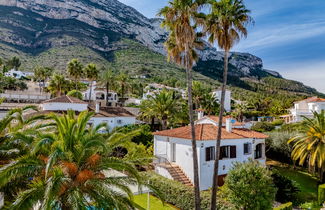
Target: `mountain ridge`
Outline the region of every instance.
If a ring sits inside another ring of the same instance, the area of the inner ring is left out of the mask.
[[[115,0],[80,0],[53,0],[49,1],[35,0],[0,0],[0,57],[8,58],[9,55],[20,55],[23,59],[23,67],[30,71],[36,65],[47,64],[63,71],[68,58],[79,57],[85,62],[98,62],[102,67],[118,60],[117,56],[126,56],[127,52],[131,52],[129,59],[134,59],[137,55],[126,49],[133,47],[148,54],[148,59],[141,63],[131,63],[129,68],[135,68],[135,72],[150,71],[159,74],[158,70],[171,71],[179,71],[179,67],[170,65],[166,63],[162,64],[159,57],[159,65],[153,63],[149,64],[152,57],[157,57],[155,53],[166,55],[163,45],[168,33],[160,27],[160,18],[147,18],[134,9]],[[230,84],[252,90],[251,84],[242,78],[247,78],[259,80],[264,77],[283,78],[278,72],[263,69],[263,60],[249,53],[231,52],[229,60],[230,66]],[[201,75],[220,81],[220,73],[222,72],[223,52],[218,51],[207,43],[200,53],[200,60],[194,69]],[[311,95],[319,93],[314,89],[304,86],[301,94]],[[129,42],[125,40],[132,40],[138,44]],[[121,63],[121,69],[125,68]],[[299,94],[299,88],[295,89]],[[148,51],[141,48],[148,48]]]

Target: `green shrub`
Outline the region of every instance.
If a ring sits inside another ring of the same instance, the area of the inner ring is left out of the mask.
[[[325,201],[325,184],[321,184],[323,185],[319,185],[318,188],[318,202],[320,205],[324,203]]]
[[[292,161],[291,156],[292,146],[287,143],[289,139],[297,135],[297,132],[281,131],[276,130],[278,131],[269,132],[265,133],[270,137],[266,139],[266,156],[269,158],[280,161],[280,162],[291,163]]]
[[[289,203],[286,203],[274,208],[273,210],[292,210],[293,209],[292,204],[292,202],[287,202]]]
[[[81,100],[83,100],[83,95],[80,91],[76,90],[72,90],[68,92],[67,95],[67,96],[71,96],[77,98]]]
[[[299,208],[303,209],[314,210],[319,209],[322,207],[316,202],[307,202],[309,203],[305,203],[299,206],[301,207]]]
[[[228,201],[236,207],[236,209],[248,209],[252,210],[267,209],[272,209],[273,203],[275,199],[276,188],[273,183],[273,180],[271,176],[271,172],[265,167],[260,165],[260,163],[256,161],[251,160],[244,163],[238,162],[234,163],[233,168],[229,172],[225,179],[225,185],[227,197],[227,201]]]
[[[194,209],[194,192],[192,187],[186,186],[176,181],[168,179],[157,174],[153,172],[143,172],[142,174],[148,178],[150,182],[150,184],[154,187],[164,196],[165,202],[169,203],[175,206],[180,209],[185,210],[190,210]],[[210,201],[211,191],[201,191],[201,209],[210,209]],[[223,210],[228,210],[235,209],[231,205],[224,201],[219,199],[218,201],[218,205],[217,209]]]
[[[275,126],[279,126],[283,125],[284,121],[280,119],[275,119],[277,120],[274,120],[271,124]]]
[[[272,123],[266,122],[258,122],[254,125],[253,125],[251,129],[255,131],[261,132],[265,132],[274,130],[275,128],[275,127]]]
[[[285,176],[281,175],[277,170],[274,170],[272,174],[273,182],[274,184],[277,188],[278,189],[276,195],[276,201],[283,203],[292,201],[296,200],[297,193],[300,191],[299,188],[295,182]]]

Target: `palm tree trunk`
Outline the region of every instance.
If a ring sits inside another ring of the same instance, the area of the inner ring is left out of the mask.
[[[221,137],[222,127],[222,123],[224,111],[225,94],[226,90],[227,81],[228,67],[228,50],[226,50],[224,56],[224,65],[223,80],[221,96],[220,107],[219,118],[218,125],[218,129],[216,147],[216,153],[214,165],[213,183],[212,187],[211,204],[211,210],[215,210],[216,208],[217,200],[218,180],[219,159],[220,149]]]
[[[106,106],[108,106],[108,101],[109,87],[109,82],[106,82]]]
[[[92,89],[93,81],[91,81],[90,86],[89,100],[89,104],[91,101]]]
[[[77,78],[75,78],[75,87],[77,91],[78,89]]]
[[[194,180],[194,184],[195,204],[195,209],[197,210],[201,209],[200,202],[201,204],[200,197],[199,179],[198,170],[198,163],[197,150],[196,143],[195,130],[194,119],[193,108],[192,89],[192,73],[190,68],[186,68],[187,77],[188,97],[188,109],[190,121],[191,129],[191,135],[192,139],[191,144],[192,142],[193,160],[193,164]]]

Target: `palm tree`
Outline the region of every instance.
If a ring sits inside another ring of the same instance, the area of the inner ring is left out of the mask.
[[[188,101],[188,108],[191,127],[192,144],[193,160],[194,182],[195,205],[195,209],[200,209],[200,191],[199,186],[198,165],[198,161],[196,145],[194,121],[192,89],[192,74],[191,70],[197,58],[196,50],[203,44],[200,40],[202,34],[196,32],[197,27],[202,21],[198,12],[200,5],[200,1],[186,0],[170,0],[169,5],[161,9],[159,13],[164,19],[162,23],[163,27],[170,31],[169,37],[165,44],[169,59],[182,66],[186,69],[187,77]]]
[[[93,115],[93,113],[84,112],[80,113],[78,117],[70,110],[67,115],[60,116],[52,114],[48,117],[53,121],[52,128],[44,132],[40,132],[34,139],[34,148],[30,153],[5,166],[0,169],[0,187],[4,187],[13,182],[22,183],[27,188],[22,188],[13,202],[9,204],[8,209],[29,209],[38,205],[41,209],[83,209],[87,207],[94,207],[97,209],[133,209],[137,206],[132,200],[133,195],[128,186],[136,184],[142,187],[143,181],[132,163],[123,159],[113,157],[112,154],[116,147],[121,142],[110,142],[97,132],[107,126],[103,124],[96,127],[88,127],[87,123]],[[124,176],[111,176],[111,170],[128,174]]]
[[[113,71],[109,69],[105,71],[101,74],[100,81],[100,83],[103,85],[105,85],[106,93],[106,104],[108,107],[108,96],[110,88],[112,88],[116,82],[116,80],[115,82],[116,77]]]
[[[85,69],[85,75],[88,80],[90,80],[90,86],[89,101],[91,101],[91,97],[92,91],[93,81],[98,79],[99,74],[99,70],[97,69],[96,64],[91,63],[87,65]]]
[[[320,113],[314,112],[313,114],[315,118],[311,119],[304,117],[304,125],[300,129],[300,133],[296,136],[289,140],[288,143],[293,143],[292,158],[295,161],[299,160],[298,164],[303,165],[307,160],[309,166],[312,167],[316,165],[320,170],[320,179],[324,184],[325,180],[324,174],[325,164],[325,112],[323,109]]]
[[[73,59],[68,63],[67,68],[67,70],[70,77],[74,79],[76,90],[78,90],[78,82],[83,76],[83,66],[78,59]]]
[[[219,107],[220,107],[218,103],[215,99],[215,96],[211,93],[203,93],[201,104],[201,108],[206,112],[206,114],[210,115],[214,115],[219,111]]]
[[[83,100],[83,95],[80,91],[74,90],[69,91],[66,95],[69,96],[71,96],[77,98],[81,100]]]
[[[119,91],[120,89],[120,93],[122,97],[123,99],[124,97],[127,92],[130,85],[129,82],[129,78],[126,74],[122,73],[121,74],[117,76],[117,83],[118,83],[120,88]]]
[[[50,93],[51,91],[51,94],[57,96],[57,97],[62,95],[66,90],[67,89],[68,81],[65,79],[64,75],[58,74],[55,73],[52,77],[47,88]]]
[[[220,151],[220,145],[222,124],[222,120],[224,112],[225,91],[226,91],[228,68],[228,57],[230,49],[239,41],[242,36],[247,37],[247,32],[246,25],[252,21],[252,19],[249,15],[250,11],[246,8],[242,0],[222,0],[218,1],[211,1],[211,13],[207,15],[206,20],[206,29],[209,36],[209,41],[214,44],[217,41],[218,46],[225,51],[224,56],[224,68],[222,90],[219,115],[218,130],[216,148],[216,156],[217,158]],[[218,178],[219,158],[215,159],[214,169],[213,184],[211,200],[211,210],[216,209],[216,200],[218,184]]]
[[[46,67],[41,67],[39,66],[34,69],[34,81],[40,82],[39,83],[41,93],[43,88],[44,89],[46,81],[52,76],[53,70],[52,68]],[[42,86],[41,88],[41,84],[42,82]]]
[[[169,120],[172,116],[172,114],[176,112],[177,108],[177,101],[174,97],[174,93],[170,91],[164,90],[163,90],[159,92],[161,93],[156,93],[147,100],[142,103],[141,106],[140,110],[142,117],[143,118],[148,117],[150,114],[150,117],[154,117],[160,120],[162,126],[162,130],[166,130],[168,126]]]
[[[15,56],[14,57],[9,60],[8,60],[6,64],[7,68],[11,69],[12,68],[16,70],[18,70],[21,65],[21,62],[19,58]]]

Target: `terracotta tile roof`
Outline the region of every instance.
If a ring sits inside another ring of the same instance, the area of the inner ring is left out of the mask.
[[[95,113],[93,117],[136,117],[131,113],[129,112],[125,109],[121,107],[101,107],[99,113]],[[44,115],[52,113],[55,113],[59,115],[66,114],[67,112],[68,111],[64,111],[56,110],[58,111],[48,110],[44,110],[46,111],[41,111],[29,113],[25,115],[26,117],[27,118],[28,118],[39,115]],[[93,107],[88,107],[89,111],[95,112],[95,108]],[[76,111],[75,112],[77,115],[81,112]]]
[[[311,102],[325,102],[325,99],[319,98],[316,96],[312,97],[310,97],[303,100],[297,101],[293,103],[297,103],[302,102],[304,101],[308,103]]]
[[[100,107],[99,113],[95,113],[94,117],[136,117],[133,114],[122,107]],[[95,107],[93,106],[88,106],[89,110],[95,112]]]
[[[255,138],[264,139],[268,137],[267,135],[247,129],[242,128],[238,129],[239,128],[233,128],[231,133],[226,131],[226,130],[223,126],[222,131],[222,139],[238,139]],[[196,125],[195,126],[196,136],[196,140],[200,141],[205,140],[216,140],[217,138],[217,126],[215,126],[211,124],[198,124]],[[153,133],[154,135],[163,136],[173,137],[177,138],[181,138],[190,140],[191,138],[190,126],[184,126],[186,127],[182,127],[174,129],[161,131]]]
[[[44,101],[43,104],[46,103],[75,103],[82,104],[86,104],[88,103],[77,98],[70,96],[64,95],[59,97],[58,97]]]
[[[219,117],[218,116],[208,115],[210,116],[205,116],[208,118],[216,122],[217,124],[219,120]],[[236,121],[233,125],[234,126],[242,126],[246,124],[241,122],[240,122]],[[232,117],[230,116],[224,116],[222,122],[224,124],[226,124],[226,120]]]

